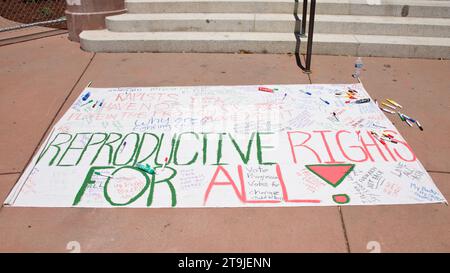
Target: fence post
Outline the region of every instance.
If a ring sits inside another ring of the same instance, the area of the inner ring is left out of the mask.
[[[106,27],[105,22],[105,17],[126,12],[124,0],[66,0],[67,7],[65,12],[67,20],[67,25],[69,32],[69,38],[70,40],[79,42],[79,34],[84,30],[104,29]]]

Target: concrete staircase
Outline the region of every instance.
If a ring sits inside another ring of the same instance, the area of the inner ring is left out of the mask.
[[[83,31],[80,36],[82,48],[89,51],[100,52],[237,52],[241,51],[259,53],[294,53],[296,45],[294,31],[296,22],[294,16],[295,0],[126,0],[127,14],[106,17],[107,30]],[[450,59],[450,1],[438,0],[317,0],[313,53],[318,54],[364,56],[406,57],[422,58],[439,58]],[[301,19],[302,0],[298,4],[298,15]],[[303,52],[306,45],[306,37],[300,45]]]

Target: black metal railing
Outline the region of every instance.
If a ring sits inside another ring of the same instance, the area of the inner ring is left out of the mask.
[[[66,28],[66,20],[65,18],[66,0],[0,0],[0,32],[36,26],[50,26],[54,28]]]
[[[308,0],[303,0],[302,18],[300,19],[297,14],[298,8],[299,0],[295,0],[294,12],[294,16],[296,21],[294,33],[296,41],[295,55],[297,64],[305,73],[311,73],[311,63],[312,55],[313,39],[314,27],[316,4],[316,0],[312,0],[309,6],[310,10],[309,9],[308,31],[306,36],[307,17],[308,9]],[[307,37],[307,43],[305,57],[305,65],[302,64],[300,48],[301,44],[301,38]]]

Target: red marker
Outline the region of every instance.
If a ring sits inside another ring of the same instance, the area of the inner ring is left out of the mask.
[[[379,141],[384,145],[386,145],[386,142],[380,137],[379,136],[376,132],[372,131],[369,132]]]
[[[392,143],[397,144],[398,143],[397,140],[385,137],[382,137],[381,139]]]
[[[164,162],[162,169],[163,172],[165,168],[168,161],[168,157],[165,157]]]
[[[260,91],[272,93],[274,92],[273,89],[272,89],[265,87],[259,87],[258,90]]]

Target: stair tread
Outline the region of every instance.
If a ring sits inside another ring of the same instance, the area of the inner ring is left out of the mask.
[[[151,13],[133,14],[130,13],[126,14],[116,15],[107,17],[107,20],[119,22],[124,21],[133,21],[176,20],[250,20],[273,21],[294,21],[294,16],[291,14],[282,14],[276,13],[272,14],[268,13],[189,13]],[[427,25],[446,26],[450,26],[450,18],[436,18],[414,17],[379,16],[342,15],[325,15],[317,14],[315,22],[336,22],[359,23],[388,24],[386,25],[395,24]]]
[[[244,12],[249,13],[257,12],[262,13],[292,13],[295,7],[297,7],[298,13],[302,13],[302,0],[297,2],[290,0],[129,0],[125,2],[129,13],[172,13],[189,12],[240,13]],[[317,0],[316,14],[334,14],[373,15],[379,15],[403,17],[419,17],[450,18],[450,0],[376,0]]]
[[[293,33],[248,32],[113,32],[106,30],[91,30],[89,31],[84,31],[80,34],[80,38],[86,40],[109,41],[119,40],[128,41],[145,41],[149,40],[153,41],[172,40],[176,41],[180,40],[207,41],[232,41],[236,40],[243,41],[296,41]],[[314,42],[321,42],[325,43],[329,42],[367,44],[382,44],[405,45],[424,45],[450,47],[450,38],[440,37],[393,36],[379,35],[331,34],[319,33],[314,35]]]
[[[450,6],[450,1],[445,1],[439,0],[435,1],[423,0],[383,0],[381,3],[377,4],[378,1],[374,0],[370,1],[371,0],[320,0],[320,3],[352,4],[385,5],[403,5],[428,6]],[[172,3],[181,2],[279,2],[283,3],[292,2],[292,0],[126,0],[125,3],[155,3],[168,2]]]

